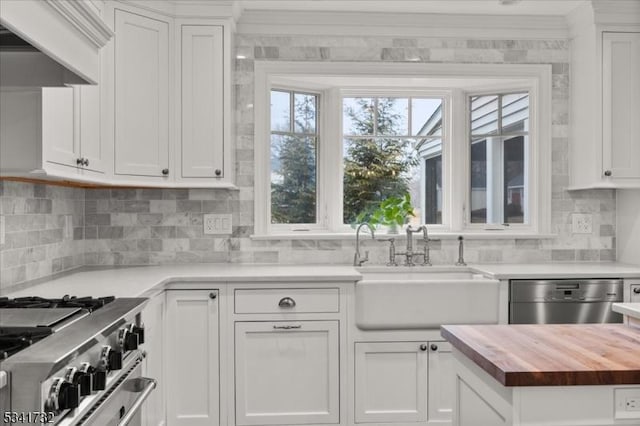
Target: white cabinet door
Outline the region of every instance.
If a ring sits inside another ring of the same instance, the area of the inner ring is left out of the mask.
[[[120,10],[116,10],[115,15],[115,174],[147,176],[163,176],[162,170],[168,169],[169,129],[169,107],[168,103],[169,85],[169,23]]]
[[[640,33],[625,33],[603,32],[603,165],[605,177],[609,175],[614,179],[640,179],[640,42]]]
[[[74,90],[70,87],[42,88],[42,125],[41,134],[44,159],[48,162],[75,167],[80,156],[79,140],[77,136],[75,114]]]
[[[150,395],[143,406],[143,425],[150,426],[166,425],[166,419],[165,400],[164,398],[166,385],[163,372],[164,350],[164,340],[163,336],[165,312],[165,294],[164,292],[149,301],[142,313],[142,321],[144,322],[145,330],[144,334],[145,340],[143,348],[147,353],[144,366],[143,375],[155,379],[157,383],[156,389]]]
[[[208,426],[220,425],[219,412],[219,314],[217,290],[167,290],[167,346],[166,374],[167,378],[167,425]]]
[[[81,156],[84,161],[83,168],[97,172],[104,173],[106,170],[103,141],[101,134],[101,86],[84,85],[74,88],[78,91],[79,109],[79,128],[80,150]]]
[[[287,322],[236,322],[235,327],[235,377],[236,425],[331,424],[339,422],[339,321],[291,321]]]
[[[181,72],[182,81],[181,144],[180,150],[181,158],[181,178],[224,178],[224,154],[223,85],[225,77],[223,73],[223,27],[206,25],[182,25],[181,30],[182,65]]]
[[[429,423],[435,423],[442,422],[451,424],[454,399],[453,357],[450,343],[443,341],[429,341],[428,368],[428,399],[427,401],[428,415],[427,419]]]
[[[427,367],[428,359],[427,344],[423,342],[380,342],[376,343],[360,342],[355,344],[355,423],[414,422],[424,422],[427,418]]]

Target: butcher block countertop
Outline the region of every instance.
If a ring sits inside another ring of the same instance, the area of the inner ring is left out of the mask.
[[[442,327],[441,333],[450,343],[504,386],[551,386],[640,384],[640,330],[617,324],[575,324],[571,325],[449,325]]]

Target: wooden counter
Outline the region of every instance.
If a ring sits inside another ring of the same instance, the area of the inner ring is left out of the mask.
[[[551,386],[640,384],[640,330],[620,325],[594,325],[578,324],[576,325],[478,325],[442,326],[441,333],[451,344],[504,386]]]

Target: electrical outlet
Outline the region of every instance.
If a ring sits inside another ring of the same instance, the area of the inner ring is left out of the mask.
[[[637,397],[630,397],[626,398],[626,411],[640,411],[640,396],[635,396]]]
[[[3,215],[1,216],[0,217],[0,245],[6,244],[5,243],[5,216]]]
[[[593,215],[586,213],[572,213],[572,233],[577,234],[591,234],[593,231]]]
[[[615,415],[615,419],[640,419],[640,388],[635,387],[633,388],[623,388],[615,389],[614,405]]]
[[[204,214],[203,221],[203,232],[208,235],[215,234],[221,235],[222,234],[232,234],[232,214]]]

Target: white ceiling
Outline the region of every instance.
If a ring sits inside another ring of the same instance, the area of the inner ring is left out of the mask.
[[[564,16],[587,1],[584,0],[446,0],[240,0],[241,9],[249,10],[329,11],[346,12],[393,12],[443,14],[475,14],[498,15],[549,15]]]

